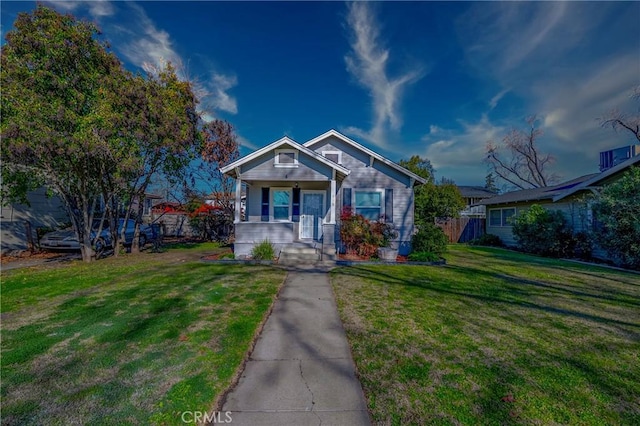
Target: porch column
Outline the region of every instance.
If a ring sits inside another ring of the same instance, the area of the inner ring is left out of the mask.
[[[329,224],[335,224],[336,222],[336,182],[335,178],[330,180],[330,186],[330,207]]]
[[[236,178],[235,201],[234,223],[241,223],[241,197],[242,183],[241,178],[239,172]]]

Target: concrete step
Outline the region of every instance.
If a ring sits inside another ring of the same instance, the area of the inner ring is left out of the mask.
[[[318,250],[314,248],[310,247],[286,247],[281,250],[281,256],[283,253],[290,254],[317,254]]]
[[[314,263],[320,260],[320,254],[318,250],[312,248],[296,247],[286,247],[280,252],[279,263],[284,264]]]

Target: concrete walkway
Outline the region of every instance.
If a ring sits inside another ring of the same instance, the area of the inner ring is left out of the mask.
[[[370,425],[361,385],[355,375],[355,368],[330,285],[327,273],[321,270],[290,270],[279,298],[259,337],[254,350],[236,387],[228,395],[222,411],[232,411],[232,425]]]

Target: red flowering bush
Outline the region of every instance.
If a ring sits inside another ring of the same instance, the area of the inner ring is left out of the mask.
[[[370,257],[376,254],[379,247],[384,247],[388,246],[391,240],[397,237],[397,233],[394,229],[393,226],[382,221],[371,221],[359,214],[355,214],[350,207],[345,207],[342,211],[340,217],[341,222],[340,231],[340,238],[348,254],[356,254],[363,257]]]

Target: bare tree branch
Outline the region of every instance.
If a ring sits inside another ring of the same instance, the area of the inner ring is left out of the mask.
[[[620,130],[626,130],[632,133],[640,143],[640,107],[635,114],[622,112],[619,109],[615,108],[603,117],[599,118],[600,123],[603,128],[611,127],[616,133]],[[634,87],[633,92],[629,97],[632,99],[640,102],[640,85]]]
[[[513,129],[503,138],[502,145],[498,146],[493,141],[487,144],[485,161],[489,164],[493,171],[498,177],[514,187],[521,189],[541,187],[546,187],[556,179],[555,175],[550,173],[547,169],[553,163],[554,159],[550,154],[541,154],[536,144],[543,132],[535,126],[537,121],[536,115],[527,119],[530,129],[526,131]]]

